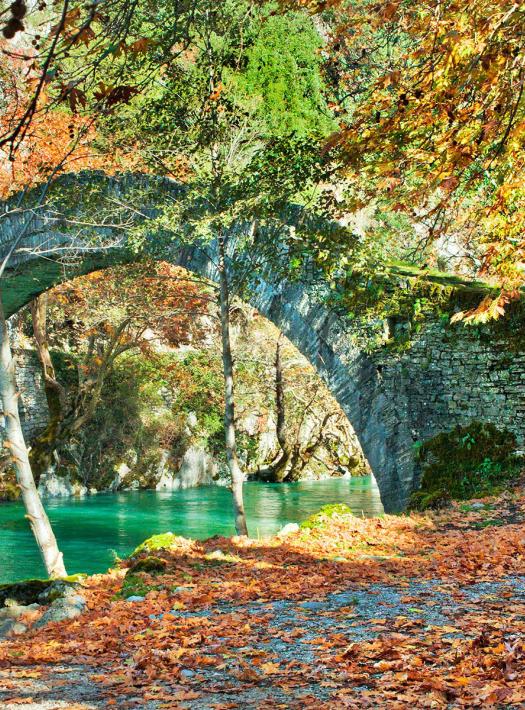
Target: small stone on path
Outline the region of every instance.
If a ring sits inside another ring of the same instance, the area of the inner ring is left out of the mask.
[[[44,613],[40,619],[35,623],[34,627],[38,628],[46,625],[46,623],[66,620],[74,618],[82,614],[85,609],[86,605],[85,599],[81,596],[76,594],[60,598],[53,602],[49,608]]]

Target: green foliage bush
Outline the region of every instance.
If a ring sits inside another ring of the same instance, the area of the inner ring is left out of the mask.
[[[258,28],[253,28],[255,37],[246,54],[247,67],[245,71],[231,77],[238,85],[240,95],[247,101],[257,103],[257,117],[261,120],[263,129],[275,136],[288,136],[292,134],[302,137],[313,134],[327,135],[337,129],[337,125],[330,115],[325,98],[327,89],[324,85],[321,70],[322,58],[320,52],[322,40],[310,17],[302,13],[291,13],[287,15],[275,15],[265,18]]]
[[[516,438],[510,431],[499,429],[492,424],[475,421],[466,426],[459,426],[448,432],[444,432],[418,446],[416,455],[422,467],[421,489],[411,495],[409,509],[422,510],[441,507],[452,499],[463,500],[495,493],[514,479],[520,468],[520,459],[516,455]]]
[[[9,462],[0,461],[0,501],[14,501],[19,499],[21,492],[19,487],[16,481],[16,477],[13,469]]]

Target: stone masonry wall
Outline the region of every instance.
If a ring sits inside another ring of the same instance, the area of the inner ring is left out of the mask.
[[[410,349],[400,354],[384,346],[370,355],[367,367],[359,369],[359,397],[361,438],[377,452],[381,436],[399,438],[398,428],[401,423],[409,430],[409,446],[399,455],[412,459],[415,441],[424,441],[457,425],[464,425],[474,420],[486,421],[510,430],[516,435],[520,448],[525,448],[525,354],[509,354],[508,343],[503,339],[483,342],[476,329],[460,325],[449,326],[433,322],[412,338]],[[47,422],[47,407],[40,366],[35,351],[17,350],[17,375],[21,393],[21,412],[25,435],[29,440],[43,429]],[[366,413],[377,399],[377,387],[382,391],[378,405],[384,427],[382,431],[372,425],[372,418]],[[337,377],[337,369],[332,367],[328,379],[333,391],[343,384]],[[350,346],[346,352],[350,362],[355,359]],[[417,488],[417,468],[412,485]],[[389,446],[394,447],[397,442],[391,441]]]
[[[464,425],[475,419],[492,423],[501,428],[506,428],[514,433],[521,449],[525,444],[525,353],[510,353],[508,344],[504,338],[484,342],[478,329],[462,325],[446,326],[439,323],[432,323],[414,338],[410,350],[387,365],[387,358],[382,358],[385,387],[396,393],[397,404],[410,423],[412,439],[423,441],[442,431],[448,431],[456,425]]]
[[[40,364],[34,350],[15,350],[17,370],[17,380],[20,392],[19,407],[20,414],[25,437],[29,441],[38,434],[46,427],[48,419],[48,410]]]

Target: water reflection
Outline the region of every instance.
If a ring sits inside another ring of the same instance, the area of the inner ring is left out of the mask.
[[[113,494],[101,494],[83,499],[48,501],[47,508],[70,572],[102,572],[113,563],[113,550],[120,556],[124,556],[149,535],[168,531],[199,539],[217,535],[232,535],[234,530],[230,491],[221,487],[212,486],[180,491],[150,491]],[[346,503],[357,515],[374,516],[383,512],[376,483],[371,477],[306,482],[292,484],[245,483],[245,498],[250,534],[256,538],[272,534],[288,522],[300,522],[324,505],[334,503]],[[28,577],[42,576],[44,571],[20,504],[7,503],[0,506],[0,583]]]

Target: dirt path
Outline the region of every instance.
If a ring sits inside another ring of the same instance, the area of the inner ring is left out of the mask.
[[[231,657],[198,672],[188,668],[181,671],[182,683],[171,685],[164,682],[151,691],[152,699],[124,691],[118,694],[118,707],[154,708],[176,707],[200,710],[223,707],[250,708],[279,707],[300,708],[315,701],[318,707],[337,707],[337,697],[343,708],[353,695],[356,703],[370,689],[365,682],[348,693],[346,673],[337,674],[337,656],[354,643],[368,642],[409,631],[411,644],[424,644],[430,629],[443,631],[442,640],[451,644],[475,640],[477,631],[470,633],[469,616],[491,615],[495,622],[509,604],[525,618],[525,577],[514,577],[495,583],[482,583],[465,586],[449,584],[442,586],[438,580],[419,582],[412,580],[400,586],[374,585],[368,589],[354,589],[329,595],[322,601],[279,600],[275,602],[240,605],[219,604],[200,613],[204,627],[206,622],[233,625],[252,616],[261,632],[256,644],[234,649]],[[22,705],[30,710],[48,710],[62,708],[99,708],[108,706],[107,687],[92,679],[102,671],[84,666],[59,664],[52,666],[33,666],[0,671],[0,706],[6,710],[16,710]],[[178,620],[187,620],[190,615],[167,611],[176,626]],[[164,619],[157,617],[149,621],[153,630]],[[319,646],[327,643],[335,644],[320,652]],[[264,658],[264,664],[253,663],[256,658]],[[506,641],[512,643],[512,628]]]

